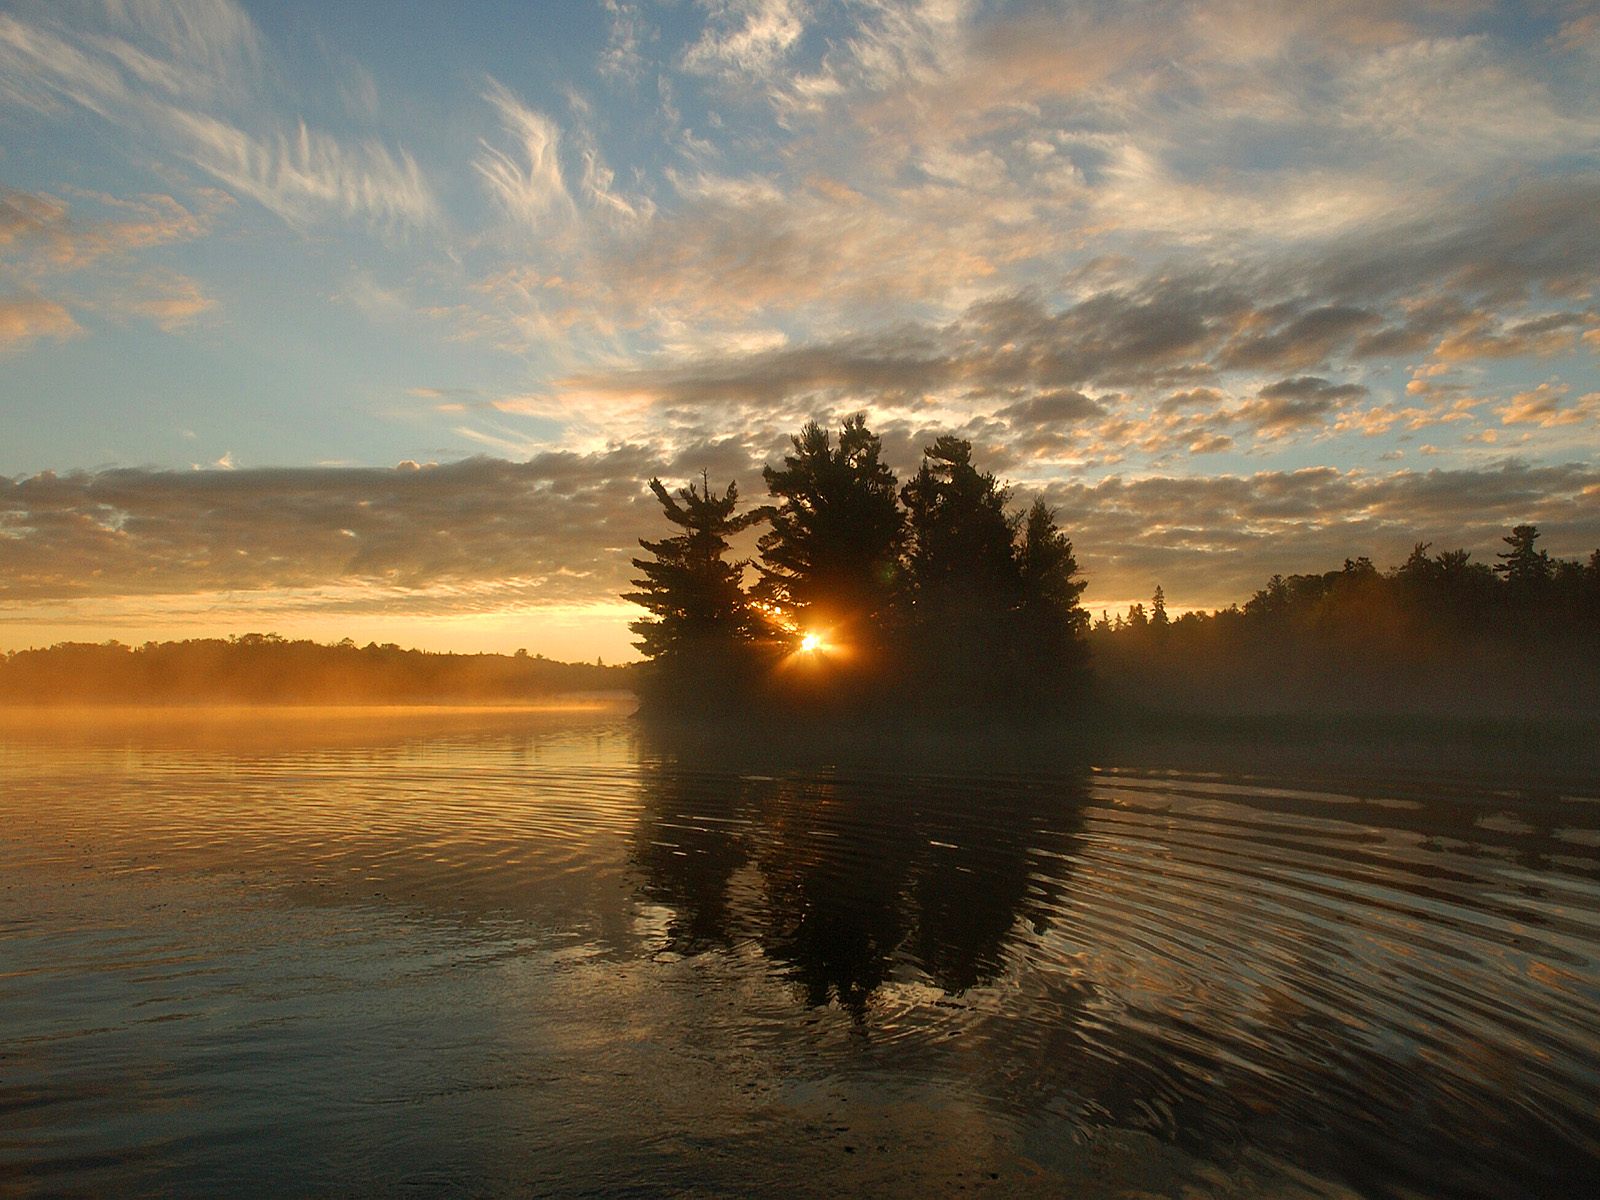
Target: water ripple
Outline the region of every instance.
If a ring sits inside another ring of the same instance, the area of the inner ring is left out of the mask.
[[[829,1184],[906,1194],[992,1181],[1010,1194],[1581,1195],[1600,1181],[1600,805],[1584,786],[1522,788],[1461,775],[1146,771],[1031,759],[971,766],[723,757],[652,744],[615,716],[446,718],[423,721],[177,732],[130,728],[0,735],[0,1013],[8,1044],[0,1085],[0,1183],[84,1193],[280,1193],[313,1172],[331,1191],[622,1191],[635,1186],[812,1194]]]

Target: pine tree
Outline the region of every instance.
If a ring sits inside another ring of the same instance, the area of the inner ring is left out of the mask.
[[[759,540],[761,578],[757,589],[759,597],[802,625],[810,618],[856,627],[860,636],[888,611],[895,589],[902,528],[894,475],[881,460],[881,441],[867,429],[864,414],[855,414],[843,424],[836,448],[828,432],[812,420],[792,440],[794,452],[785,456],[782,469],[766,468],[763,475],[776,506],[766,511],[772,527]]]
[[[1547,552],[1534,549],[1539,536],[1536,525],[1523,524],[1513,528],[1510,535],[1502,539],[1510,549],[1495,556],[1502,561],[1493,568],[1504,577],[1507,584],[1520,590],[1532,589],[1548,583],[1552,577],[1553,567]]]
[[[760,509],[736,517],[737,487],[731,482],[722,497],[712,494],[704,474],[699,488],[692,483],[672,496],[657,478],[648,483],[670,521],[684,532],[658,541],[640,540],[640,546],[653,557],[631,560],[643,577],[632,581],[638,590],[622,597],[647,609],[653,616],[632,622],[629,627],[639,636],[634,645],[651,661],[674,663],[685,668],[727,657],[732,647],[753,641],[755,630],[742,583],[743,563],[728,562],[729,538],[765,515]]]
[[[1167,628],[1170,623],[1166,609],[1164,592],[1162,587],[1158,584],[1153,597],[1150,621],[1153,626],[1160,628]]]
[[[1078,602],[1087,581],[1078,578],[1078,566],[1071,541],[1056,525],[1055,512],[1038,499],[1029,510],[1024,521],[1018,554],[1024,604],[1046,607],[1062,615],[1075,634],[1087,628],[1088,616]]]
[[[1018,521],[1004,510],[1008,494],[991,474],[980,472],[972,465],[970,442],[944,435],[927,448],[918,471],[900,493],[906,508],[905,602],[909,623],[905,660],[916,679],[921,702],[952,711],[975,706],[988,708],[1017,699],[1012,683],[1018,651],[1016,615],[1022,593],[1015,543]]]
[[[1020,578],[1014,542],[1020,521],[1004,511],[1010,493],[988,472],[979,472],[971,463],[971,443],[952,436],[941,436],[926,451],[917,475],[900,491],[907,510],[907,576],[914,604],[943,605],[958,597],[989,604],[1014,602]]]
[[[1055,513],[1041,500],[1035,500],[1024,520],[1017,550],[1021,597],[1016,623],[1019,639],[1015,657],[1028,698],[1058,700],[1072,696],[1081,685],[1088,665],[1088,647],[1084,639],[1089,619],[1079,600],[1087,582],[1078,577],[1078,566],[1070,539],[1056,526]],[[1109,624],[1102,613],[1101,623],[1109,630]]]

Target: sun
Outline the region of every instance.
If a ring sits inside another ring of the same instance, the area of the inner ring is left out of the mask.
[[[799,648],[801,653],[814,653],[823,648],[824,643],[821,635],[814,632],[808,632],[803,635]]]

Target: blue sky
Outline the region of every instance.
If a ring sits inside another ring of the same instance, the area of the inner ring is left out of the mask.
[[[1159,581],[1177,608],[1242,600],[1270,572],[1327,569],[1352,553],[1397,562],[1417,539],[1491,555],[1509,524],[1536,520],[1556,553],[1584,556],[1600,542],[1600,17],[1583,2],[981,4],[950,0],[617,0],[585,4],[240,4],[230,0],[17,0],[0,13],[0,646],[252,629],[615,658],[629,653],[620,589],[634,537],[659,532],[645,478],[737,477],[748,497],[800,423],[866,410],[902,471],[937,432],[960,432],[1023,499],[1044,494],[1076,539],[1093,607],[1146,598]]]

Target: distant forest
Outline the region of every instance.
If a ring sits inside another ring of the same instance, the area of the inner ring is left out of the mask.
[[[651,614],[631,624],[646,662],[640,683],[645,715],[686,721],[769,716],[935,720],[942,716],[1023,718],[1059,715],[1080,705],[1087,678],[1086,615],[1072,545],[1044,503],[1014,512],[1008,489],[973,463],[969,442],[945,435],[929,446],[915,475],[902,486],[881,458],[881,444],[859,414],[845,421],[837,439],[813,421],[795,436],[781,467],[763,470],[770,502],[739,513],[736,482],[717,492],[705,478],[672,494],[655,478],[649,484],[677,535],[642,542],[635,591],[625,595]],[[731,538],[761,526],[754,563],[731,559]],[[754,586],[745,587],[748,566],[754,566]]]
[[[443,654],[403,649],[393,644],[359,647],[349,640],[333,645],[287,640],[274,634],[251,634],[223,639],[201,639],[141,645],[64,643],[45,649],[17,651],[0,657],[0,704],[349,704],[516,703],[562,693],[631,689],[631,668],[557,662],[539,655]]]
[[[1406,561],[1382,572],[1366,557],[1345,560],[1341,568],[1320,574],[1275,575],[1241,607],[1168,618],[1164,592],[1158,585],[1149,607],[1137,603],[1124,615],[1101,614],[1089,633],[1103,700],[1118,711],[1153,714],[1271,714],[1318,713],[1509,718],[1555,716],[1600,717],[1600,549],[1583,561],[1556,559],[1538,547],[1538,527],[1521,524],[1508,533],[1494,563],[1475,561],[1465,548],[1432,553],[1430,543],[1417,543]]]

